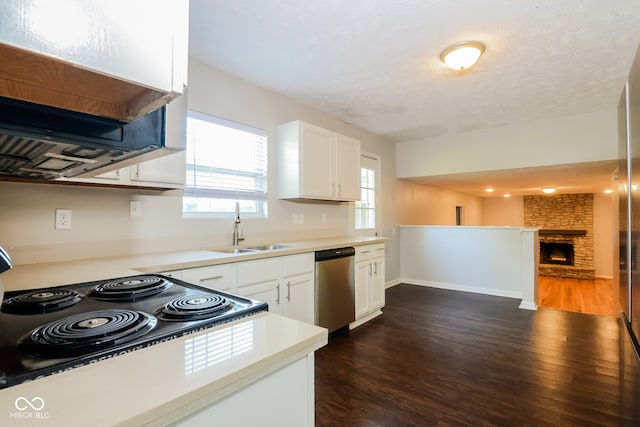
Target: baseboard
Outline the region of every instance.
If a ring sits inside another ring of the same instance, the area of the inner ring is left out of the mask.
[[[437,288],[451,290],[475,293],[497,296],[518,299],[522,299],[522,293],[513,291],[506,291],[498,289],[488,288],[483,288],[449,283],[419,280],[406,278],[401,278],[401,283]]]
[[[385,284],[385,289],[387,289],[397,285],[401,283],[404,283],[399,279],[393,279],[395,280],[387,281]]]
[[[519,306],[520,309],[524,309],[536,311],[538,308],[537,304],[535,302],[527,301],[522,300],[521,304]]]
[[[365,323],[366,323],[374,318],[379,316],[383,314],[382,313],[381,309],[379,309],[369,314],[349,324],[349,329],[352,330]]]

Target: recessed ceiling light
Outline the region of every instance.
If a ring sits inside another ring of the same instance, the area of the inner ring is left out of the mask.
[[[451,69],[455,71],[462,71],[468,69],[476,63],[485,50],[485,46],[482,42],[474,41],[464,41],[450,46],[443,50],[440,55],[441,60]]]
[[[543,188],[541,189],[543,193],[547,194],[551,194],[555,192],[556,190],[556,188],[554,187],[546,187],[548,188]]]
[[[489,193],[491,193],[495,190],[492,188],[487,188],[485,191]]]
[[[611,189],[607,189],[603,191],[605,192],[603,193],[609,194],[613,192],[613,190]]]
[[[509,198],[511,196],[509,195],[511,194],[508,193],[504,194],[505,199],[506,198]]]

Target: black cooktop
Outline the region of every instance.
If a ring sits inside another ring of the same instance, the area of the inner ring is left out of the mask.
[[[0,310],[0,389],[99,361],[245,317],[268,309],[266,303],[199,286],[162,275],[140,275],[35,290],[6,292]]]

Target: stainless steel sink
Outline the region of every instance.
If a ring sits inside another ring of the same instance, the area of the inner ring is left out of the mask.
[[[259,251],[272,250],[273,250],[290,248],[292,246],[287,245],[277,244],[270,244],[272,245],[253,246],[248,249]]]
[[[253,253],[258,251],[257,249],[249,248],[219,248],[221,249],[216,249],[212,250],[212,252],[225,253],[232,254]]]
[[[262,251],[268,251],[287,248],[292,247],[288,245],[276,244],[271,244],[269,245],[264,245],[248,247],[225,247],[209,250],[212,252],[227,254],[243,254],[254,253]]]

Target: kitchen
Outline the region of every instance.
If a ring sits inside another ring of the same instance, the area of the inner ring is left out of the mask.
[[[230,245],[233,229],[233,218],[183,219],[181,194],[171,191],[159,193],[153,190],[141,189],[46,185],[27,183],[3,182],[0,190],[4,199],[12,201],[0,206],[2,246],[8,249],[15,264],[20,265],[181,250],[219,247]],[[399,225],[416,224],[453,225],[452,214],[457,206],[465,206],[466,226],[491,224],[491,211],[487,206],[502,204],[503,200],[486,203],[480,197],[429,187],[398,179],[398,149],[384,137],[368,132],[337,118],[209,66],[192,56],[189,61],[189,107],[268,131],[268,141],[277,141],[277,125],[294,120],[302,120],[360,140],[362,151],[378,155],[381,160],[381,219],[376,230],[386,241],[386,283],[392,286],[400,277],[400,246],[397,238]],[[326,236],[354,235],[350,204],[304,204],[279,200],[274,192],[269,192],[269,217],[262,219],[244,218],[241,224],[246,244],[322,239]],[[617,147],[605,147],[597,142],[615,133],[615,111],[607,110],[561,120],[548,119],[544,127],[550,134],[537,135],[551,147],[559,141],[548,136],[554,133],[579,132],[580,149],[567,149],[571,156],[582,155],[579,159],[557,158],[559,164],[617,158]],[[71,209],[73,224],[71,230],[55,230],[53,226],[55,209]],[[514,135],[532,135],[535,124],[502,128],[500,142]],[[444,157],[428,156],[440,167],[448,164],[446,146],[451,141],[439,140],[438,152]],[[269,144],[269,171],[277,170],[275,144]],[[141,218],[130,218],[131,201],[140,202]],[[495,139],[491,129],[477,134],[487,140]],[[277,189],[276,176],[270,175],[268,188]],[[486,160],[509,162],[510,155]],[[521,157],[534,160],[533,153],[526,152]],[[595,149],[593,153],[583,148],[583,144]],[[495,225],[522,225],[503,222]],[[403,165],[402,171],[411,171],[407,165]],[[600,205],[606,205],[609,199],[603,199]],[[531,166],[516,163],[513,167]],[[610,268],[601,274],[612,274]],[[421,210],[424,216],[415,218]]]

